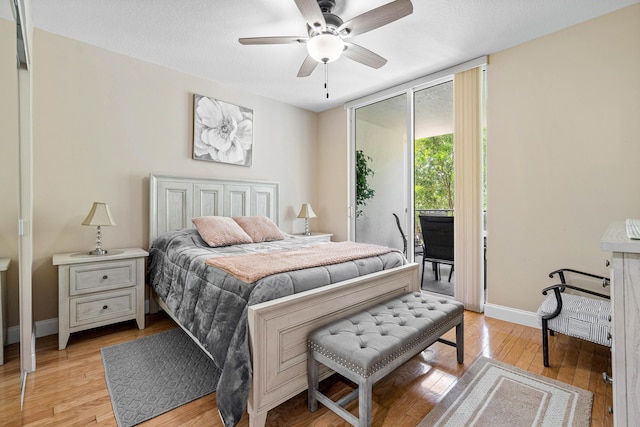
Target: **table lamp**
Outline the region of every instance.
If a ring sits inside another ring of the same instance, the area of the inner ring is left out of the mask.
[[[108,205],[103,202],[94,202],[90,212],[82,223],[85,226],[97,226],[96,249],[90,252],[91,255],[103,255],[107,254],[107,250],[102,249],[101,234],[101,226],[112,226],[116,224],[111,215]]]
[[[304,234],[308,236],[311,234],[309,230],[309,218],[316,218],[316,215],[312,208],[310,204],[303,204],[299,213],[297,217],[300,218],[304,218],[305,220],[305,230]]]

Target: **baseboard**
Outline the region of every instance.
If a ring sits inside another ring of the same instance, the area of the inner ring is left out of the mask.
[[[530,312],[509,307],[491,304],[484,304],[484,312],[485,316],[518,324],[535,328],[541,329],[541,323],[536,313]]]
[[[536,313],[526,311],[488,303],[484,305],[484,314],[489,317],[510,322],[540,329],[541,327],[540,321]],[[36,338],[56,334],[58,333],[58,319],[54,318],[36,322],[35,325]],[[19,342],[20,338],[20,330],[19,326],[13,326],[8,328],[7,335],[7,344],[11,344]],[[145,313],[149,313],[148,304],[148,300],[145,300]]]
[[[53,318],[35,322],[35,337],[38,338],[50,335],[58,334],[58,318]],[[20,342],[20,326],[12,326],[7,328],[7,340],[6,345],[12,344]],[[145,300],[145,313],[149,313],[148,301],[149,300]]]
[[[7,328],[7,330],[6,345],[13,344],[19,342],[20,338],[20,330],[19,326],[12,326]]]

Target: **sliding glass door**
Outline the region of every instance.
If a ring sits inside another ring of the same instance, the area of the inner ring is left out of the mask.
[[[454,186],[454,126],[453,79],[448,80],[414,91],[414,208],[416,225],[421,225],[420,216],[454,216],[455,195]],[[443,235],[441,230],[436,232],[435,240],[439,243],[433,247],[434,237],[421,227],[415,231],[419,242],[426,242],[427,257],[445,258],[450,262],[436,263],[427,263],[422,277],[422,288],[431,292],[454,296],[455,271],[452,252],[455,248],[451,246],[446,251],[442,245],[449,240]],[[451,233],[449,237],[452,243],[454,238]]]
[[[483,57],[348,103],[350,126],[350,146],[353,171],[350,177],[350,238],[355,241],[375,243],[404,249],[409,261],[422,262],[419,214],[426,213],[455,216],[454,233],[454,249],[455,265],[451,283],[455,289],[455,298],[478,312],[483,310],[484,280],[483,244],[486,233],[483,229],[484,212],[483,161],[484,73],[487,58]],[[444,279],[448,283],[448,273]]]
[[[454,136],[453,81],[449,80],[442,83],[419,90],[414,93],[415,105],[414,136],[415,206],[416,214],[427,211],[444,215],[453,213],[455,199],[454,188]]]
[[[409,157],[407,129],[407,93],[399,95],[355,109],[353,116],[354,130],[353,136],[355,141],[353,153],[355,168],[354,186],[355,206],[353,214],[355,218],[354,241],[372,243],[404,249],[404,241],[393,214],[398,215],[401,231],[407,237],[408,218],[406,189],[410,188],[410,174],[408,173]]]

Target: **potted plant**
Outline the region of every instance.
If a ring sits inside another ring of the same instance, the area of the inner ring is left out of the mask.
[[[363,213],[361,207],[366,205],[368,200],[374,197],[375,193],[375,190],[371,189],[369,185],[368,178],[373,176],[374,174],[373,170],[367,164],[373,160],[370,156],[365,155],[362,150],[356,150],[356,218],[360,217]]]

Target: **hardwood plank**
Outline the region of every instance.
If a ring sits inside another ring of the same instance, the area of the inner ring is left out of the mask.
[[[606,411],[611,404],[611,386],[602,382],[602,371],[611,372],[611,356],[608,348],[570,337],[558,335],[550,338],[550,368],[542,367],[541,330],[485,317],[480,313],[465,312],[465,364],[457,364],[455,348],[437,342],[375,385],[373,392],[374,427],[415,426],[446,394],[476,359],[484,355],[541,375],[557,379],[593,392],[592,426],[612,427],[612,416]],[[0,425],[19,426],[84,425],[116,426],[104,375],[100,348],[150,335],[176,327],[172,320],[161,314],[147,315],[145,329],[140,332],[132,321],[73,334],[66,349],[57,351],[57,335],[37,340],[37,370],[28,376],[24,410],[20,411],[20,372],[17,345],[8,346],[6,364],[0,367]],[[315,413],[307,412],[305,391],[269,412],[266,425],[270,427],[334,426],[348,427],[347,423],[321,405]],[[206,426],[222,427],[216,407],[215,394],[211,394],[146,422],[140,425],[147,427],[176,426]],[[323,392],[335,399],[348,393],[355,385],[335,375],[320,383]],[[240,427],[248,427],[248,417],[246,413],[239,423]],[[357,401],[347,407],[357,415]],[[453,330],[445,334],[450,341],[456,337]]]

